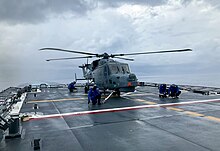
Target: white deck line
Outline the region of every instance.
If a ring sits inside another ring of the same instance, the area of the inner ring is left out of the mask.
[[[220,102],[220,99],[211,99],[207,100],[201,100],[186,102],[173,103],[163,104],[147,105],[143,105],[128,107],[115,108],[107,109],[96,110],[90,111],[86,111],[74,112],[58,114],[44,115],[38,115],[30,117],[30,119],[34,119],[51,118],[55,117],[70,116],[82,115],[89,114],[105,113],[108,112],[115,112],[120,111],[133,110],[147,108],[165,107],[174,106],[186,105],[200,103],[216,102]]]

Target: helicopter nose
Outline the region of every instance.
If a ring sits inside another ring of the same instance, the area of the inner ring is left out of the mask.
[[[129,74],[128,80],[131,81],[136,81],[137,79],[135,74],[131,73],[132,74]]]
[[[135,74],[132,73],[128,75],[127,84],[128,87],[135,86],[136,86],[137,82],[137,79]]]

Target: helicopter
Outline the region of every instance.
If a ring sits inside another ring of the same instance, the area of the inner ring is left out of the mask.
[[[128,53],[110,54],[106,53],[106,52],[102,54],[86,52],[82,51],[71,50],[56,48],[41,48],[40,51],[46,50],[59,51],[71,53],[82,54],[86,56],[74,57],[65,58],[47,59],[46,61],[64,60],[71,59],[78,59],[87,58],[87,63],[80,66],[78,67],[82,69],[84,78],[88,81],[85,87],[85,92],[87,92],[89,88],[89,85],[92,83],[96,84],[99,89],[104,91],[105,92],[107,90],[111,90],[119,96],[120,96],[120,92],[134,92],[135,88],[138,84],[138,80],[135,74],[130,72],[130,69],[128,64],[127,63],[123,63],[115,60],[113,58],[126,60],[129,61],[134,61],[134,59],[122,57],[123,56],[146,55],[144,54],[166,53],[192,51],[192,49],[186,49],[164,50],[160,51],[142,52]],[[90,63],[89,65],[88,60],[90,58],[101,58],[96,60],[95,60]]]

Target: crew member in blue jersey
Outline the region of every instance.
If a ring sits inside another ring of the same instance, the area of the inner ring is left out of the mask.
[[[159,87],[159,97],[167,97],[167,88],[166,84],[161,84]]]
[[[77,88],[75,86],[76,82],[74,81],[72,82],[68,85],[68,88],[71,93],[72,92],[75,90],[77,90]]]
[[[98,101],[98,105],[101,105],[101,95],[99,91],[99,90],[95,84],[92,89],[91,87],[88,93],[88,105],[90,102],[91,101],[94,106]]]
[[[169,95],[170,96],[176,98],[181,94],[181,92],[178,87],[177,85],[173,84],[169,87],[168,91]]]

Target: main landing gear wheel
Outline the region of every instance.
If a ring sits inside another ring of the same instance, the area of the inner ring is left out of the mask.
[[[84,87],[84,92],[87,94],[89,90],[89,87],[87,86]]]
[[[114,90],[116,91],[112,94],[116,96],[116,94],[119,98],[120,96],[120,91],[118,90]]]

